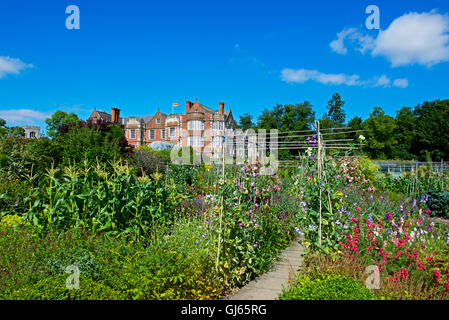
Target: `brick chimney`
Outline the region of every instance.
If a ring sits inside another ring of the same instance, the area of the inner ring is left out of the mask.
[[[119,123],[120,121],[120,109],[116,108],[112,108],[111,113],[111,122],[115,123]]]
[[[219,114],[223,115],[224,113],[224,104],[223,102],[219,102]]]
[[[190,109],[192,105],[192,102],[190,101],[186,101],[186,113],[190,112]]]

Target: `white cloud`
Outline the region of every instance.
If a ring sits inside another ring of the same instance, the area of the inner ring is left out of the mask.
[[[300,69],[296,70],[287,68],[282,70],[281,75],[282,80],[289,83],[303,83],[310,80],[325,84],[341,85],[342,84],[350,85],[351,86],[358,85],[359,81],[359,75],[331,74],[322,73],[316,70],[312,70]]]
[[[372,50],[374,47],[374,39],[367,35],[363,35],[360,31],[355,28],[349,28],[343,30],[337,34],[337,39],[332,41],[330,44],[331,49],[336,52],[340,54],[347,54],[347,49],[345,46],[345,42],[347,39],[354,43],[358,43],[358,49],[361,53],[365,53],[368,50]]]
[[[402,16],[393,21],[386,31],[381,31],[376,41],[376,46],[372,52],[373,56],[384,56],[391,62],[393,67],[413,64],[417,63],[428,67],[449,60],[449,15],[442,15],[433,11],[429,13],[410,13]]]
[[[10,110],[0,110],[0,118],[4,119],[9,124],[18,124],[23,123],[32,124],[37,122],[42,121],[51,116],[51,113],[48,113],[37,111],[30,109],[12,109]]]
[[[34,66],[30,64],[26,64],[19,59],[2,56],[0,56],[0,79],[4,77],[8,74],[19,74],[22,70],[33,67]]]
[[[393,86],[401,88],[407,88],[409,85],[409,83],[407,79],[396,79],[393,84]]]
[[[328,85],[336,85],[359,86],[376,88],[374,87],[382,87],[386,88],[391,87],[391,79],[385,75],[376,76],[366,80],[361,80],[359,75],[347,75],[342,73],[338,74],[323,73],[316,70],[299,69],[298,70],[287,68],[282,70],[281,75],[282,80],[288,83],[304,83],[308,81],[313,81]],[[393,83],[393,87],[408,88],[408,79],[396,79]]]
[[[376,87],[389,87],[391,83],[391,80],[385,75],[383,75],[379,77],[375,80],[375,83],[371,86]]]
[[[348,40],[352,43],[358,45],[357,49],[363,53],[367,51],[371,52],[372,56],[383,56],[390,62],[393,67],[418,64],[429,67],[442,62],[449,61],[449,16],[446,14],[438,14],[435,10],[428,13],[418,13],[414,12],[406,14],[394,20],[386,30],[381,30],[376,39],[355,28],[348,28],[343,30],[337,34],[337,39],[329,43],[332,50],[340,54],[346,54],[348,49],[345,46],[345,41]]]

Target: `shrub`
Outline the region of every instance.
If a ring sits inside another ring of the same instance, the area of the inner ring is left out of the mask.
[[[347,276],[330,275],[326,274],[320,274],[317,278],[313,279],[307,276],[303,276],[297,280],[294,286],[287,290],[283,290],[282,294],[279,297],[280,300],[372,300],[376,299],[376,295],[369,289],[363,286],[363,284]]]
[[[447,215],[445,216],[449,218],[449,191],[432,191],[427,193],[428,199],[427,205],[434,215],[436,214],[441,215]]]
[[[0,225],[2,227],[10,227],[19,226],[23,225],[23,220],[21,216],[17,215],[6,215],[1,218]]]
[[[213,272],[214,262],[213,239],[201,220],[183,218],[179,220],[171,227],[166,230],[157,230],[153,240],[144,246],[138,243],[129,244],[119,239],[109,242],[103,252],[96,257],[97,262],[105,267],[103,274],[104,283],[117,290],[123,292],[127,299],[163,300],[172,299],[187,299],[194,300],[218,298],[220,293]]]
[[[82,275],[80,275],[80,289],[68,289],[66,286],[66,281],[70,274],[60,274],[58,275],[48,277],[39,281],[35,284],[23,287],[13,291],[8,294],[3,295],[2,299],[17,300],[123,300],[123,295],[104,284],[93,280]]]

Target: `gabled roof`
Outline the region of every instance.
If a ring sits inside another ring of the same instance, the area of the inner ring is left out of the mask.
[[[111,114],[109,114],[103,111],[97,111],[97,112],[100,117],[100,119],[108,121],[111,121],[112,117],[111,119]]]
[[[215,113],[218,112],[208,107],[201,104],[198,105],[204,110],[209,113]]]
[[[121,118],[121,122],[124,124],[126,124],[129,119],[131,119],[131,118],[136,120],[139,121],[143,120],[146,123],[150,122],[153,118],[153,116],[142,116],[138,117],[136,116],[133,116],[129,117]]]

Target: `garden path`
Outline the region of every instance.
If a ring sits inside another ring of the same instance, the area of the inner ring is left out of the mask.
[[[295,240],[291,246],[281,252],[280,260],[275,263],[273,270],[262,275],[255,280],[251,281],[230,298],[230,300],[275,300],[282,291],[282,286],[287,287],[289,281],[293,280],[301,264],[304,251],[303,247],[299,245],[299,241]]]

